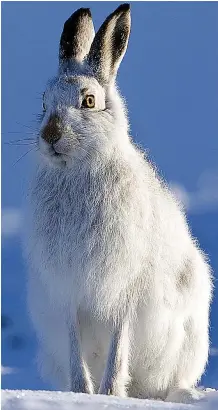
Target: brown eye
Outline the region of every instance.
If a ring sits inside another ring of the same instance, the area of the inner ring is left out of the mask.
[[[94,108],[95,106],[95,99],[94,95],[87,95],[84,99],[82,103],[82,107],[85,108]]]

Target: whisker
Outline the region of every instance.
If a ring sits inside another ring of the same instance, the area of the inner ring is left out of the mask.
[[[85,151],[85,153],[88,158],[90,161],[91,160],[90,153],[87,152],[85,148],[84,150],[84,147],[81,146],[79,142],[79,141],[78,137],[77,139],[78,145],[77,143],[78,148],[82,150],[84,153]],[[79,157],[77,156],[75,157],[79,159]],[[90,163],[88,160],[89,165]]]
[[[99,151],[96,147],[94,147],[89,144],[87,144],[88,148],[90,151],[94,151],[96,153],[100,156],[106,157],[104,156],[106,156],[103,152]]]
[[[3,142],[4,145],[13,145],[20,146],[33,145],[37,145],[37,141],[31,141],[27,142],[23,141],[22,143],[22,141],[18,142],[14,141],[10,141],[8,142]]]
[[[6,141],[3,142],[4,145],[30,145],[37,144],[37,140],[36,138],[32,139],[34,138],[27,138],[25,139],[21,139]]]
[[[34,150],[34,151],[38,151],[40,149],[36,149],[34,148],[36,147],[32,148],[21,156],[12,166],[14,166],[23,158],[29,153]]]
[[[100,156],[106,157],[105,156],[107,155],[105,154],[97,149],[98,148],[92,147],[89,143],[88,145],[86,141],[86,144],[88,148],[88,150],[85,149],[85,148],[79,145],[79,148],[83,150],[88,155],[89,155],[90,160],[91,158],[91,152],[87,152],[89,151],[87,150],[92,151],[99,155]],[[77,137],[77,138],[79,142],[85,140],[85,138],[82,134],[78,134]]]
[[[23,132],[19,131],[6,131],[8,132],[4,132],[0,133],[3,135],[12,134],[20,134],[24,132],[22,131]],[[33,132],[26,132],[25,130],[24,134],[27,135],[37,135],[37,133],[32,131]]]
[[[80,146],[80,148],[84,153],[85,151],[86,157],[87,155],[89,165],[91,165],[91,162],[92,158],[90,152],[89,152],[85,149],[83,149],[85,148]]]
[[[22,139],[10,140],[10,142],[14,142],[27,141],[36,141],[36,138],[20,138]]]
[[[27,128],[33,130],[33,128],[27,125],[20,123],[16,121],[17,124]]]

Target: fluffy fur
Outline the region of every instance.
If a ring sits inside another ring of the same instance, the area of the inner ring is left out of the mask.
[[[128,39],[128,35],[115,62],[105,63],[111,70],[107,76],[99,75],[99,68],[104,71],[104,61],[93,71],[87,56],[80,64],[73,60],[61,63],[58,76],[49,82],[45,94],[46,111],[40,129],[40,134],[53,113],[57,113],[61,120],[62,137],[52,145],[39,137],[40,152],[37,169],[30,193],[26,235],[26,257],[29,263],[28,302],[31,318],[39,340],[39,363],[43,375],[60,389],[91,393],[95,392],[144,398],[150,397],[184,402],[198,396],[194,388],[204,371],[208,356],[209,339],[208,334],[208,320],[212,286],[209,266],[195,239],[191,236],[183,210],[142,152],[135,145],[129,136],[127,115],[123,102],[115,85],[115,73],[124,54]],[[114,19],[119,20],[119,30],[130,25],[129,7],[121,6],[106,20],[114,27]],[[95,109],[81,108],[83,90],[95,97]],[[106,25],[101,36],[112,36]],[[92,16],[83,10],[86,20]],[[92,62],[96,51],[92,49]]]

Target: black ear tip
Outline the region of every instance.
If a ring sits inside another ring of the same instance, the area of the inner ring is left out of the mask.
[[[81,8],[79,9],[78,9],[72,14],[68,20],[73,20],[74,18],[83,17],[87,16],[91,18],[92,16],[91,17],[91,12],[89,8]]]
[[[78,12],[80,12],[80,15],[86,15],[90,17],[91,17],[91,12],[89,8],[82,8],[78,9]]]
[[[119,12],[126,12],[130,10],[130,5],[129,3],[125,3],[123,4],[122,4],[118,7],[116,11]]]

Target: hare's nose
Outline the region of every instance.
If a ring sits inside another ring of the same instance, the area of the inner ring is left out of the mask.
[[[53,144],[57,142],[61,137],[61,131],[62,127],[61,120],[59,116],[55,114],[55,115],[50,116],[50,117],[47,123],[44,127],[41,133],[42,138],[47,142],[50,144]]]

